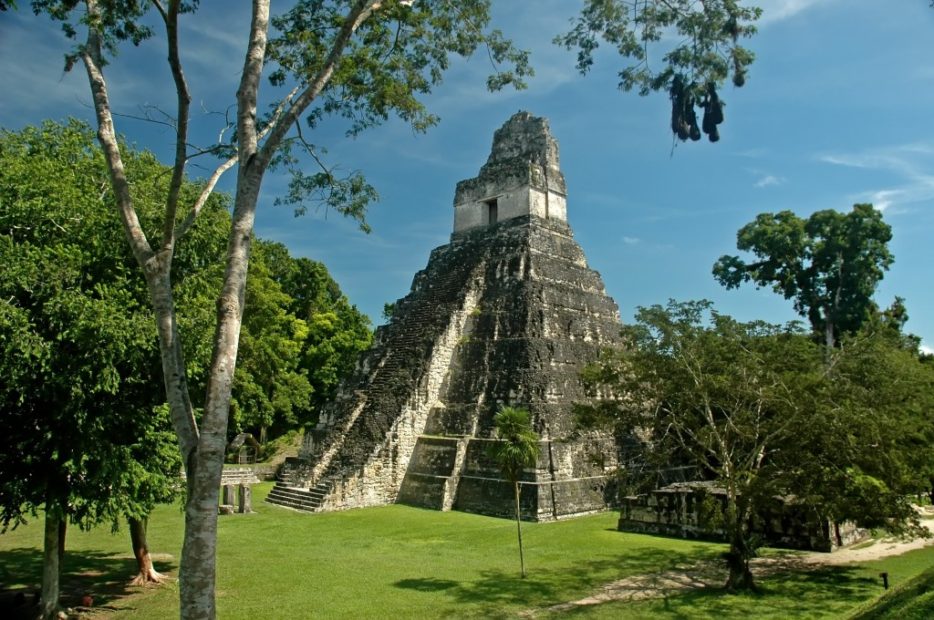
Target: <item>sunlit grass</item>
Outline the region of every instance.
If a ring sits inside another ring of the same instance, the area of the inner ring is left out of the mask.
[[[396,506],[313,515],[270,506],[262,501],[271,485],[254,486],[255,515],[220,516],[218,562],[218,615],[222,618],[256,618],[507,617],[532,608],[547,616],[547,607],[588,596],[606,583],[631,576],[718,560],[722,545],[616,532],[616,514],[606,513],[551,524],[522,524],[529,578],[520,580],[514,522],[455,512],[446,513]],[[780,573],[763,580],[762,594],[731,596],[714,589],[686,592],[656,600],[629,603],[617,602],[576,610],[571,614],[598,617],[720,617],[838,617],[883,593],[877,574],[886,569],[896,585],[934,564],[934,553],[925,550],[856,568]],[[124,586],[135,570],[126,531],[112,535],[108,526],[88,532],[69,531],[65,567],[65,600],[73,605],[82,594],[91,593],[104,618],[168,618],[177,614],[177,586],[141,589]],[[0,536],[0,580],[5,588],[36,588],[40,578],[42,525],[39,521]],[[177,507],[161,507],[151,519],[149,535],[158,570],[175,575],[181,544],[182,516]]]

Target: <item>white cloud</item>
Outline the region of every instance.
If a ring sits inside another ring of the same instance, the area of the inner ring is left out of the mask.
[[[805,11],[820,5],[826,5],[835,0],[760,0],[754,4],[763,9],[763,14],[758,23],[764,26],[769,24],[791,18]]]
[[[71,73],[64,73],[64,56],[71,43],[50,23],[35,17],[12,12],[0,28],[0,74],[5,84],[21,86],[6,89],[0,101],[0,121],[7,127],[17,126],[22,110],[34,110],[39,107],[44,117],[60,117],[66,114],[88,117],[92,115],[87,83],[82,67],[78,66]]]
[[[822,154],[817,157],[818,161],[832,165],[867,170],[889,172],[896,178],[891,185],[861,191],[851,196],[855,202],[870,202],[881,211],[889,210],[909,204],[934,200],[934,176],[929,171],[934,169],[934,145],[926,143],[910,143],[908,144],[877,148],[855,153],[840,153]]]
[[[769,174],[767,174],[758,179],[754,184],[754,187],[759,188],[763,188],[771,186],[777,186],[782,184],[786,181],[784,178]]]
[[[640,243],[642,241],[638,238],[626,236],[625,236],[622,239],[623,243],[627,245],[635,245]]]
[[[929,356],[934,355],[934,348],[933,348],[922,343],[919,348],[920,352],[925,355]]]

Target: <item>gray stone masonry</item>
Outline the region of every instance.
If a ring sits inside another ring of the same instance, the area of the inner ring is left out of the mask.
[[[528,408],[542,440],[539,463],[523,472],[521,505],[524,519],[551,520],[605,509],[613,493],[609,479],[616,466],[616,449],[611,436],[577,430],[572,406],[587,399],[579,379],[580,369],[597,358],[602,347],[619,343],[619,312],[597,273],[590,269],[563,216],[563,202],[556,218],[553,199],[566,192],[558,164],[557,142],[549,135],[547,121],[519,112],[496,133],[492,155],[478,178],[458,185],[456,202],[475,206],[498,188],[526,192],[530,209],[482,225],[458,227],[457,213],[451,243],[433,250],[424,270],[415,275],[410,293],[398,302],[391,322],[377,330],[372,349],[361,358],[354,376],[343,384],[335,401],[326,408],[317,427],[308,433],[298,457],[287,460],[267,501],[310,511],[342,509],[398,502],[443,510],[452,509],[509,517],[514,511],[513,490],[487,455],[493,432],[493,416],[504,405]],[[545,211],[536,211],[539,198],[547,202]]]
[[[242,482],[238,487],[238,513],[249,514],[254,512],[252,506],[252,490],[250,485]]]
[[[222,497],[222,504],[227,505],[235,505],[237,497],[237,486],[233,484],[224,484],[222,487],[223,492]]]
[[[708,480],[671,484],[642,495],[624,498],[618,529],[622,531],[656,534],[692,539],[724,541],[728,538],[725,531],[709,524],[703,515],[710,507],[702,508],[702,502],[710,500],[717,511],[724,511],[726,504],[726,492]],[[751,530],[770,546],[794,549],[829,552],[867,538],[870,533],[850,522],[838,523],[815,519],[808,511],[787,500],[776,498],[759,514],[755,515],[750,524]]]
[[[547,219],[567,221],[566,208],[567,187],[559,167],[557,143],[550,133],[547,120],[533,116],[526,112],[518,112],[495,132],[490,156],[477,177],[459,182],[455,191],[454,206],[454,232],[458,233],[494,224],[508,219],[532,215]]]

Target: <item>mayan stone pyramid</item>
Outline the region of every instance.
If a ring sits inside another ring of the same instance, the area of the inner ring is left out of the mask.
[[[577,430],[572,405],[586,400],[578,375],[584,365],[596,359],[603,346],[619,343],[619,308],[606,294],[600,275],[589,268],[567,222],[565,181],[559,167],[558,148],[545,120],[520,111],[495,132],[491,155],[477,177],[457,183],[454,202],[454,229],[450,243],[432,251],[426,268],[415,275],[410,294],[397,302],[391,322],[377,330],[373,347],[362,358],[353,377],[343,385],[336,400],[323,412],[316,428],[307,433],[299,456],[286,462],[268,501],[310,511],[327,511],[397,502],[442,510],[452,509],[502,516],[515,514],[512,490],[488,455],[495,413],[504,405],[527,408],[542,439],[541,459],[524,473],[522,488],[523,519],[550,520],[604,509],[612,495],[610,474],[616,467],[616,450],[610,436]]]

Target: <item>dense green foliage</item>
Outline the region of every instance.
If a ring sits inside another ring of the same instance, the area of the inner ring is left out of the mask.
[[[51,124],[0,134],[0,281],[0,403],[6,448],[0,452],[0,508],[5,526],[16,522],[41,504],[84,526],[106,519],[116,522],[123,514],[144,517],[156,502],[172,498],[181,461],[163,408],[158,351],[144,285],[135,275],[133,262],[122,241],[122,229],[112,216],[106,171],[89,127],[73,122],[64,126]],[[161,182],[162,167],[147,153],[130,155],[129,170],[142,193]]]
[[[806,219],[800,218],[790,211],[760,214],[754,221],[741,228],[737,234],[737,246],[739,250],[753,253],[757,260],[748,263],[737,256],[722,255],[713,268],[714,277],[730,290],[749,280],[760,287],[769,286],[776,292],[793,301],[796,312],[808,319],[815,334],[822,336],[828,346],[833,346],[843,334],[854,334],[875,308],[871,297],[893,259],[887,245],[891,238],[891,227],[883,221],[881,212],[869,204],[856,204],[850,213],[827,210],[817,211]]]
[[[617,514],[610,512],[560,522],[524,524],[526,551],[534,570],[523,580],[514,571],[514,557],[501,551],[515,539],[515,527],[510,521],[465,513],[428,511],[399,505],[335,513],[308,515],[262,503],[271,483],[254,486],[257,514],[221,518],[219,547],[218,616],[224,618],[302,618],[310,613],[325,618],[471,618],[512,617],[526,610],[535,610],[535,617],[744,619],[839,619],[858,606],[884,594],[878,574],[886,570],[895,589],[934,564],[934,547],[857,566],[807,570],[772,568],[760,581],[760,594],[725,595],[716,588],[672,590],[655,577],[664,571],[679,570],[706,583],[718,583],[717,562],[724,545],[615,532]],[[110,618],[162,619],[178,615],[175,588],[127,588],[125,576],[130,569],[123,536],[113,536],[107,527],[72,534],[65,566],[66,605],[76,604],[81,593],[93,594],[96,610]],[[9,588],[33,587],[38,581],[42,527],[31,524],[0,536],[0,580]],[[153,545],[164,553],[155,559],[159,570],[176,576],[183,518],[176,506],[162,506],[155,510],[148,535]],[[548,607],[605,592],[606,583],[646,574],[644,583],[657,597],[646,600],[624,600],[549,612]]]
[[[360,353],[370,345],[372,338],[368,318],[350,304],[323,264],[304,258],[292,258],[283,244],[257,241],[247,285],[247,299],[241,335],[240,361],[236,372],[231,415],[231,431],[252,430],[264,441],[269,429],[276,436],[292,428],[313,423],[321,407],[332,398],[340,380],[350,374]]]
[[[584,375],[590,386],[619,396],[581,410],[587,424],[613,424],[621,435],[646,439],[642,451],[650,473],[678,464],[693,467],[699,478],[715,481],[725,494],[726,506],[720,518],[731,545],[729,588],[752,587],[748,565],[757,545],[749,527],[752,518],[763,513],[777,497],[794,497],[796,506],[807,509],[817,520],[845,521],[893,530],[916,529],[917,519],[907,495],[925,485],[914,466],[931,452],[926,448],[917,453],[918,446],[934,429],[928,412],[934,403],[934,372],[886,329],[860,331],[828,359],[823,348],[794,326],[780,327],[759,322],[742,323],[713,311],[709,302],[671,303],[666,307],[641,308],[634,323],[623,330],[628,347],[608,355]]]
[[[114,209],[105,167],[89,126],[73,121],[65,125],[50,123],[0,135],[0,300],[0,408],[8,448],[0,452],[0,508],[4,525],[15,524],[40,505],[59,506],[66,517],[83,525],[130,516],[144,519],[155,503],[170,500],[178,490],[179,455],[164,402],[158,345],[144,282],[139,277]],[[236,392],[239,428],[257,430],[273,425],[278,434],[310,421],[371,339],[367,318],[349,304],[322,264],[291,257],[282,245],[261,242],[248,284],[249,304],[245,316],[243,365],[238,370]],[[209,201],[198,224],[177,248],[175,288],[185,340],[189,383],[204,385],[215,318],[212,306],[224,267],[220,261],[230,222],[221,196]],[[166,169],[150,154],[123,146],[129,174],[136,189],[143,225],[158,236],[157,202],[167,180]],[[193,194],[198,188],[187,183],[182,191]]]
[[[671,129],[680,140],[699,140],[703,131],[712,143],[719,140],[718,125],[724,121],[724,104],[716,91],[731,77],[734,85],[741,88],[745,83],[747,70],[754,58],[751,51],[740,45],[740,39],[751,36],[757,31],[753,23],[761,16],[761,9],[740,0],[648,0],[643,2],[624,0],[587,0],[569,32],[557,38],[555,42],[569,49],[577,49],[577,69],[586,74],[594,63],[594,54],[602,41],[614,47],[621,57],[632,62],[619,72],[619,88],[628,91],[635,88],[643,96],[655,91],[668,91],[672,106]],[[653,66],[650,56],[653,52],[661,55],[661,66]],[[703,121],[698,123],[695,107],[703,110]]]
[[[307,424],[316,420],[321,407],[332,398],[339,382],[353,370],[360,353],[368,348],[372,341],[372,333],[369,318],[352,305],[322,263],[305,258],[289,256],[287,249],[279,243],[264,242],[262,252],[271,277],[290,299],[286,307],[289,313],[305,323],[308,331],[297,358],[298,368],[305,372],[312,389],[307,410],[298,415],[297,422]]]

